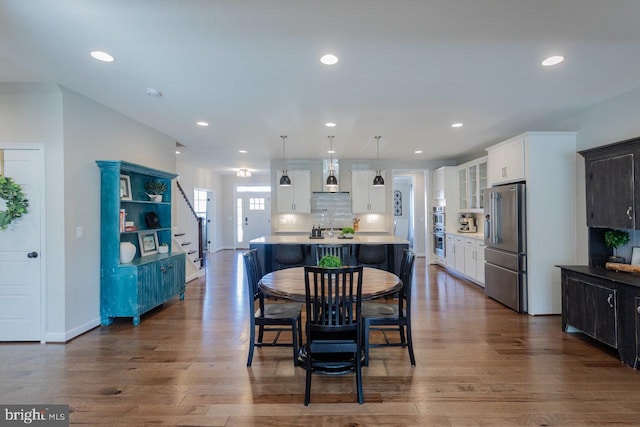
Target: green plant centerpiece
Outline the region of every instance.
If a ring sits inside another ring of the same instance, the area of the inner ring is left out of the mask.
[[[605,242],[606,246],[613,249],[613,256],[609,257],[609,262],[625,263],[625,258],[617,255],[616,251],[618,247],[627,244],[630,240],[630,236],[628,232],[623,230],[618,230],[612,229],[605,232]]]
[[[0,176],[0,199],[5,200],[6,210],[0,210],[0,230],[6,230],[11,222],[15,219],[19,218],[28,212],[29,203],[22,190],[22,187],[11,178],[10,177]]]
[[[333,268],[342,267],[342,262],[340,258],[340,257],[333,255],[325,255],[319,260],[318,265],[319,267],[328,268]]]
[[[146,193],[152,201],[158,202],[162,202],[162,196],[167,190],[167,186],[164,182],[157,180],[150,180],[145,183],[145,187]]]
[[[344,238],[352,238],[355,233],[355,230],[351,227],[345,227],[343,228],[342,229],[340,235],[341,236]]]

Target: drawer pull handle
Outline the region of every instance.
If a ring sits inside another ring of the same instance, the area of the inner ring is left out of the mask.
[[[609,294],[607,300],[607,302],[612,309],[614,307],[613,302],[613,295],[611,294]]]

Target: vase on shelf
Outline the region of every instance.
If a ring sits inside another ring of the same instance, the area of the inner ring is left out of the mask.
[[[136,247],[130,242],[120,242],[120,263],[126,264],[131,262],[135,256],[136,252]]]
[[[162,202],[163,195],[160,194],[160,195],[145,193],[149,197],[151,201],[156,202]]]

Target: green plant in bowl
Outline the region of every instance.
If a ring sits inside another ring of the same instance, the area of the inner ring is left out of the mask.
[[[624,258],[617,256],[616,251],[617,247],[627,244],[630,240],[630,234],[626,231],[612,229],[605,232],[604,236],[606,246],[613,249],[614,256],[610,257],[610,261],[615,262],[625,262]]]
[[[351,227],[343,227],[341,231],[341,235],[345,236],[346,235],[351,235],[355,234],[355,230]]]
[[[340,257],[333,255],[326,255],[322,257],[318,263],[319,268],[320,267],[327,268],[333,268],[340,267],[342,266],[342,262],[340,258]]]

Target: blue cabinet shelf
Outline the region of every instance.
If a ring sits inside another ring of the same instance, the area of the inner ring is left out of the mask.
[[[101,173],[101,295],[100,308],[102,325],[110,325],[116,317],[131,317],[135,327],[139,324],[141,315],[176,296],[184,299],[185,283],[185,253],[181,251],[172,251],[171,226],[172,201],[171,194],[171,181],[178,175],[123,161],[101,161],[96,161]],[[169,244],[169,252],[165,254],[156,254],[141,256],[138,234],[155,230],[158,237],[157,245],[164,243]],[[151,180],[163,181],[167,186],[167,191],[163,196],[163,202],[150,201],[145,191],[145,183]],[[130,263],[120,263],[120,246],[121,242],[131,242],[136,248],[136,255]],[[126,221],[133,221],[137,231],[121,231],[121,210],[126,211]],[[123,200],[121,188],[121,176],[126,176],[130,184],[130,200]],[[146,221],[146,215],[151,212],[155,213],[159,221],[158,227],[150,228]]]

